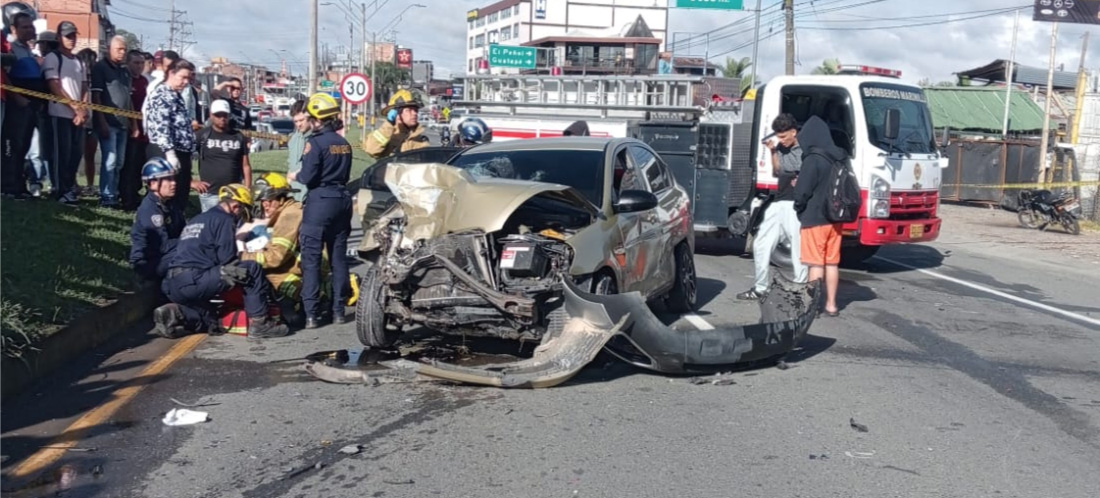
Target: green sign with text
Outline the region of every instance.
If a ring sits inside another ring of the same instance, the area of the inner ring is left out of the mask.
[[[743,10],[743,0],[676,0],[676,7],[681,8],[709,9],[732,10]]]
[[[321,88],[328,88],[333,87],[335,86],[335,82],[330,80],[322,80],[320,84]]]
[[[527,69],[532,69],[536,68],[536,61],[537,49],[530,47],[504,46],[493,44],[489,48],[489,65],[495,67],[505,67]]]

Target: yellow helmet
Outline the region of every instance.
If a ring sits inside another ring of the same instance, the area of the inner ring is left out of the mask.
[[[251,194],[254,201],[273,200],[287,196],[293,192],[298,192],[298,189],[293,189],[285,176],[279,173],[271,172],[266,172],[259,177],[253,184]]]
[[[307,105],[307,112],[313,117],[319,120],[325,120],[338,116],[340,111],[338,102],[330,95],[325,93],[315,93],[309,99]]]
[[[253,206],[253,197],[248,188],[241,184],[234,183],[221,187],[218,192],[219,199],[221,202],[230,201],[235,201],[249,207]]]
[[[408,90],[402,89],[395,92],[390,99],[388,105],[382,109],[380,115],[385,116],[391,109],[397,109],[399,110],[406,107],[414,107],[419,109],[422,105],[419,99]]]

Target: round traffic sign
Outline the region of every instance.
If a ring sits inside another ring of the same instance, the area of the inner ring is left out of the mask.
[[[360,104],[367,101],[372,96],[372,84],[370,79],[361,73],[350,73],[343,78],[340,84],[340,92],[343,100],[351,104]]]

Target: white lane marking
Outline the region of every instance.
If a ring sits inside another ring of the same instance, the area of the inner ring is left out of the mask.
[[[694,313],[683,314],[683,318],[700,330],[713,330],[716,328],[709,323],[700,316]]]
[[[925,269],[918,268],[895,260],[876,255],[874,258],[927,275],[987,293],[1038,309],[1063,316],[1070,319],[1086,323],[1100,327],[1100,320],[1095,319],[1034,301],[1016,296],[977,284],[960,279],[948,276]]]

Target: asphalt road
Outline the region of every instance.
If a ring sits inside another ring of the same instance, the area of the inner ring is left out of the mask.
[[[5,480],[10,496],[47,496],[65,478],[69,496],[155,497],[692,496],[779,496],[1092,497],[1100,487],[1100,347],[1099,250],[1082,259],[972,237],[947,219],[945,234],[938,243],[887,248],[862,268],[842,272],[840,317],[819,319],[785,371],[774,368],[733,373],[734,385],[693,385],[686,379],[653,375],[601,357],[566,385],[547,390],[517,391],[429,384],[391,384],[374,387],[325,384],[312,379],[292,360],[316,351],[358,347],[352,326],[328,327],[258,344],[234,336],[210,337],[163,374],[136,375],[177,343],[137,333],[97,353],[54,382],[3,406],[4,471],[8,473],[32,452],[60,436],[79,414],[117,394],[122,386],[148,386],[114,415],[93,425],[75,448],[49,467],[34,485]],[[697,255],[703,320],[715,324],[755,321],[759,311],[732,297],[749,286],[753,262],[739,256],[736,242],[703,241]],[[177,402],[206,404],[212,420],[197,426],[167,427],[159,420]],[[349,456],[338,449],[360,444],[361,452]],[[1096,244],[1097,239],[1083,236],[1070,244]]]

